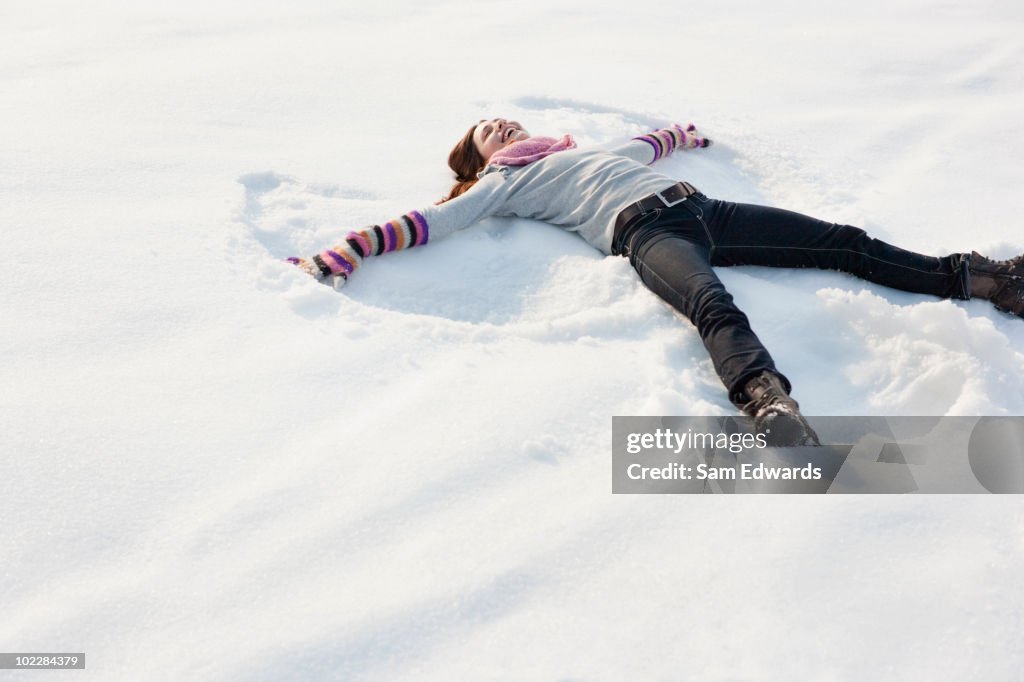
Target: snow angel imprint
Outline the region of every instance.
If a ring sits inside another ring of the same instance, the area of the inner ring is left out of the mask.
[[[610,149],[579,149],[570,135],[558,137],[532,136],[517,122],[496,117],[473,124],[448,156],[457,181],[443,200],[388,221],[348,233],[340,243],[308,258],[288,259],[314,277],[341,286],[370,256],[426,244],[492,215],[538,219],[574,232],[604,254],[627,257],[646,286],[694,323],[732,402],[754,420],[756,430],[769,434],[770,445],[818,445],[818,439],[790,395],[792,387],[714,272],[714,267],[749,265],[840,270],[895,289],[946,298],[990,300],[999,309],[1024,318],[1024,255],[1009,261],[992,261],[975,252],[936,257],[910,252],[871,237],[858,227],[827,222],[782,209],[710,199],[688,182],[679,182],[655,170],[650,165],[677,150],[700,150],[712,144],[693,124],[658,129]]]

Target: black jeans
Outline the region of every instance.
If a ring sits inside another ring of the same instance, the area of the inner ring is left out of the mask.
[[[907,251],[870,237],[859,227],[829,223],[783,209],[709,199],[699,192],[681,203],[641,214],[617,234],[611,252],[628,257],[646,285],[694,323],[734,404],[741,406],[745,399],[743,389],[747,381],[766,369],[779,375],[789,390],[789,380],[777,370],[773,361],[711,266],[759,265],[776,267],[833,269],[851,273],[869,281],[906,291],[960,299],[969,299],[968,257],[962,253],[937,258]]]

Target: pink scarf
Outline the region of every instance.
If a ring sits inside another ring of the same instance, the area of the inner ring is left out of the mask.
[[[523,166],[555,153],[575,148],[576,144],[571,135],[566,134],[559,140],[549,137],[536,136],[512,143],[493,154],[488,161],[488,165]]]

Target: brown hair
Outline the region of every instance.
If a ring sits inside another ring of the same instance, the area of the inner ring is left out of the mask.
[[[451,151],[448,160],[448,165],[454,172],[456,176],[456,182],[447,196],[436,203],[440,204],[457,197],[469,190],[478,180],[476,174],[486,166],[486,162],[478,150],[473,139],[473,135],[477,126],[473,125]]]

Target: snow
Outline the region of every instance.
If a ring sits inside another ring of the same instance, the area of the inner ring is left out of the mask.
[[[280,259],[311,254],[345,232],[433,202],[451,186],[446,153],[470,124],[485,116],[511,116],[537,134],[572,133],[581,145],[609,145],[668,122],[694,120],[717,145],[660,161],[662,170],[722,199],[767,203],[866,228],[875,236],[927,254],[976,249],[997,258],[1024,252],[1017,204],[1024,139],[1024,5],[1006,0],[945,0],[725,2],[390,3],[318,2],[41,3],[10,0],[0,7],[0,216],[8,258],[0,276],[0,513],[5,529],[0,562],[0,651],[87,653],[81,680],[558,679],[1014,679],[1022,668],[1024,509],[1014,496],[727,498],[611,495],[609,468],[612,415],[734,413],[694,330],[643,287],[624,259],[604,258],[576,236],[533,221],[493,219],[426,247],[370,261],[340,293],[316,283]],[[890,290],[838,273],[739,268],[719,273],[788,377],[807,414],[1024,415],[1024,324],[980,302],[941,301]]]

